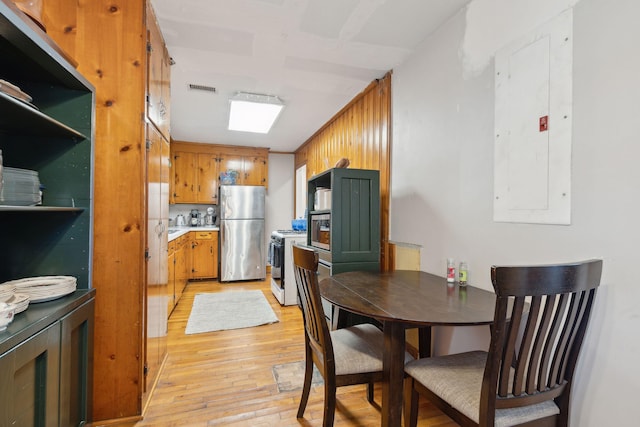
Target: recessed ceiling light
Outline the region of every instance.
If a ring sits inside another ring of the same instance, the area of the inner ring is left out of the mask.
[[[268,133],[284,106],[283,102],[276,96],[239,92],[230,99],[229,130],[241,131],[267,134]]]

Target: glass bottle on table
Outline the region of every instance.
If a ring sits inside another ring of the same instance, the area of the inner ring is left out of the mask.
[[[459,265],[458,274],[458,281],[460,286],[465,286],[467,285],[468,275],[468,270],[467,263],[463,261],[461,261]]]
[[[454,259],[452,258],[448,258],[447,261],[447,273],[446,278],[448,283],[452,283],[455,282],[455,266]]]

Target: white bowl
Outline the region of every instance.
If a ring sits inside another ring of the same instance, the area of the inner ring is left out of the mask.
[[[7,327],[13,320],[15,315],[16,305],[14,304],[0,303],[0,331],[4,331]]]

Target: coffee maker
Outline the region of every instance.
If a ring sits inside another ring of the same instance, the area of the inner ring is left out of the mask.
[[[201,215],[198,209],[192,209],[190,215],[191,216],[190,221],[190,225],[193,226],[198,226],[200,221]]]

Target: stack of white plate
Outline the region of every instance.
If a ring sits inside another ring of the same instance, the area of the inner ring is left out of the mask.
[[[10,285],[5,286],[5,284],[1,284],[3,285],[0,285],[0,302],[5,302],[5,300],[10,298],[13,296],[14,292],[14,287]]]
[[[39,175],[37,171],[7,167],[5,166],[0,171],[1,175],[0,180],[2,184],[0,187],[0,205],[9,205],[24,206],[35,205],[41,202]]]
[[[5,298],[0,297],[0,302],[3,302],[7,304],[12,304],[16,306],[15,314],[21,313],[27,309],[30,301],[30,297],[26,294],[16,293],[12,293],[9,297]]]
[[[24,294],[28,295],[30,303],[44,302],[53,300],[69,294],[76,290],[77,278],[70,276],[41,276],[15,280],[2,284],[1,286],[13,287],[16,294]]]

